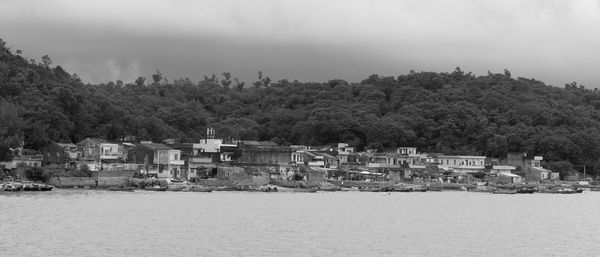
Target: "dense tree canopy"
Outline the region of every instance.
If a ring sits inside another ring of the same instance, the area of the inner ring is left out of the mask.
[[[484,154],[491,157],[501,157],[512,151],[520,151],[543,156],[550,162],[567,162],[577,167],[600,167],[600,94],[597,89],[589,90],[575,83],[568,84],[563,88],[552,87],[534,79],[512,78],[508,69],[501,73],[478,76],[457,69],[449,73],[413,72],[395,77],[371,76],[360,83],[333,80],[323,83],[303,83],[284,80],[274,82],[260,72],[257,82],[245,84],[226,71],[220,76],[206,76],[202,81],[194,82],[186,78],[169,81],[158,69],[149,81],[142,77],[127,83],[119,81],[96,85],[82,83],[76,75],[71,75],[59,66],[52,66],[52,60],[46,54],[40,63],[23,58],[20,51],[15,55],[2,41],[0,47],[0,157],[23,140],[28,147],[39,148],[51,141],[74,142],[90,136],[115,140],[134,137],[140,140],[160,141],[169,137],[194,142],[204,135],[205,127],[214,127],[219,137],[252,140],[269,140],[282,144],[299,144],[320,145],[341,142],[351,143],[360,149],[402,146],[417,146],[421,151],[451,154]]]

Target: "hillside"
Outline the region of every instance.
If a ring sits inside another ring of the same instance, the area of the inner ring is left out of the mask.
[[[600,94],[597,89],[589,90],[573,83],[562,88],[552,87],[534,79],[512,78],[509,72],[477,76],[457,69],[449,73],[417,72],[391,77],[373,75],[359,83],[353,84],[338,79],[323,83],[275,82],[261,75],[257,82],[244,84],[226,73],[196,82],[185,79],[167,80],[158,71],[149,79],[140,78],[132,82],[117,81],[99,85],[85,84],[59,66],[54,66],[47,56],[40,62],[25,59],[21,54],[6,47],[0,39],[0,159],[7,158],[9,150],[23,140],[28,148],[39,148],[51,141],[76,142],[88,136],[117,140],[130,136],[143,140],[159,141],[168,138],[178,138],[184,141],[195,141],[203,135],[207,126],[214,127],[219,137],[253,140],[269,140],[282,144],[321,145],[347,141],[361,149],[400,146],[417,146],[421,151],[454,154],[483,154],[493,157],[500,157],[511,151],[521,151],[544,156],[548,164],[562,167],[587,165],[588,171],[600,169]]]

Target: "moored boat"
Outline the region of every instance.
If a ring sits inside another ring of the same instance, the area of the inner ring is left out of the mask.
[[[582,193],[583,191],[583,189],[579,189],[565,188],[561,188],[556,190],[558,194],[573,194]]]
[[[495,194],[516,194],[517,192],[517,190],[507,189],[496,189],[498,190],[493,190],[492,193]]]
[[[173,187],[169,186],[166,191],[174,191],[172,192],[184,191],[182,190],[186,187],[181,186],[177,186]]]
[[[165,187],[158,186],[155,186],[151,187],[145,187],[144,190],[149,191],[165,191],[169,188]]]
[[[11,182],[7,183],[4,183],[0,184],[0,191],[9,192],[29,191],[27,192],[35,191],[51,191],[54,187],[50,185],[38,183],[28,182]]]
[[[297,192],[302,193],[300,192],[307,193],[314,193],[318,191],[318,188],[299,188],[301,187],[296,188],[280,187],[278,187],[278,191],[281,192]]]
[[[109,190],[112,191],[120,191],[133,192],[135,189],[135,187],[110,187]]]
[[[526,187],[517,189],[516,193],[521,194],[532,194],[536,191],[535,190],[534,188],[524,188]]]
[[[377,188],[363,187],[364,188],[359,188],[359,191],[364,192],[382,192],[382,189],[381,188]]]

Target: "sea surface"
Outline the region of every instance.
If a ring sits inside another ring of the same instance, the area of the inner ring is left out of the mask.
[[[87,190],[66,190],[56,189],[50,192],[0,193],[0,256],[269,256],[600,256],[600,191],[573,195],[538,194],[526,195],[497,195],[486,193],[448,192],[404,193],[334,192],[305,193],[193,192],[118,192]]]

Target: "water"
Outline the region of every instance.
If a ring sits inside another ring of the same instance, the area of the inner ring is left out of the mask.
[[[528,195],[497,195],[482,193],[450,192],[400,193],[385,194],[360,192],[306,193],[255,193],[233,192],[196,193],[184,192],[121,192],[74,190],[57,190],[47,193],[42,192],[0,195],[0,256],[512,256],[600,256],[600,191],[573,195],[538,194]]]

